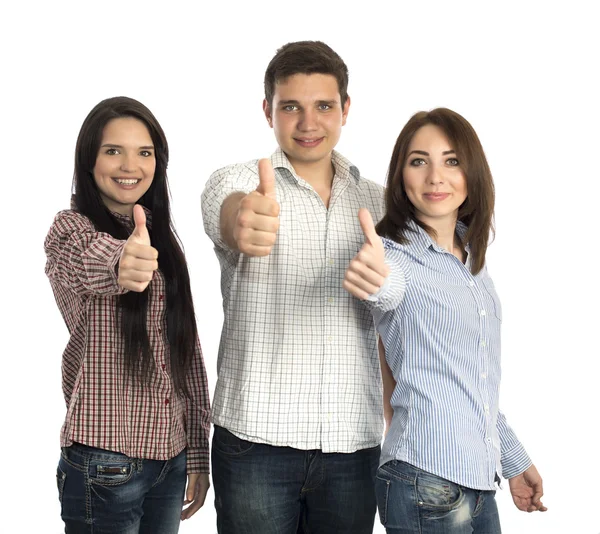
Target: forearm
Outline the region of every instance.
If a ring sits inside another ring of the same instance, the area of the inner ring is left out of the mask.
[[[220,225],[221,239],[231,250],[238,251],[236,240],[234,234],[240,202],[246,195],[244,192],[235,192],[230,195],[223,201],[220,212]]]
[[[210,424],[210,405],[208,384],[205,366],[199,341],[197,341],[191,366],[187,374],[187,384],[189,396],[186,400],[186,431],[188,447],[187,463],[188,473],[209,473],[209,446]]]
[[[386,432],[390,428],[393,416],[393,409],[391,405],[391,397],[396,386],[396,382],[394,378],[391,370],[385,358],[385,350],[380,337],[378,346],[383,388],[383,403],[384,417],[386,425]]]

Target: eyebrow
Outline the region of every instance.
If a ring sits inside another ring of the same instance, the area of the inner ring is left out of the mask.
[[[300,106],[301,105],[299,101],[295,100],[283,100],[279,102],[279,105],[285,106],[286,105],[296,105]],[[332,106],[338,103],[338,101],[334,99],[335,100],[318,100],[317,99],[316,104],[320,105],[325,104]]]
[[[428,152],[420,150],[413,150],[408,154],[409,156],[414,153],[414,154],[418,154],[426,156],[430,156],[430,154]],[[457,153],[453,150],[450,150],[442,152],[442,155],[456,154]]]
[[[103,144],[102,147],[113,148],[124,148],[123,146],[115,144],[105,143],[107,144]],[[149,146],[142,146],[138,148],[140,149],[149,149],[153,150],[154,148],[155,147],[151,145]]]

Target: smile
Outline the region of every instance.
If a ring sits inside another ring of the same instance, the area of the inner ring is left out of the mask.
[[[304,138],[294,138],[295,142],[304,147],[312,147],[316,146],[322,142],[324,138],[325,137],[321,137],[321,138],[310,139]]]
[[[450,194],[448,193],[426,193],[423,195],[427,200],[436,201],[440,201],[444,200],[450,196]]]
[[[132,179],[116,178],[112,178],[112,180],[121,185],[135,185],[141,181],[141,179]]]

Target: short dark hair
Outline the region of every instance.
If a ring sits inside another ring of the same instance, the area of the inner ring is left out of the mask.
[[[413,115],[399,134],[394,148],[389,167],[385,195],[386,213],[376,228],[379,234],[401,243],[408,242],[409,221],[413,221],[431,234],[432,229],[417,220],[414,207],[408,197],[404,186],[403,169],[406,164],[409,146],[414,136],[421,127],[428,125],[434,125],[443,131],[456,154],[465,175],[468,193],[467,198],[458,210],[458,220],[465,224],[468,229],[464,240],[471,244],[472,260],[472,273],[476,274],[483,268],[490,234],[493,234],[493,218],[495,198],[495,191],[491,172],[483,148],[475,131],[469,122],[459,114],[446,108],[437,108],[428,112],[422,111]]]
[[[264,80],[265,98],[270,107],[272,103],[276,84],[295,74],[329,74],[336,78],[341,99],[341,103],[343,107],[348,97],[347,89],[348,85],[348,68],[342,59],[331,47],[320,41],[299,41],[285,44],[280,48],[270,62],[266,70]]]

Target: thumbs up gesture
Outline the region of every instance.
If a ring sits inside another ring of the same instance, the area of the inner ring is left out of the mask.
[[[152,279],[154,271],[158,269],[158,251],[151,246],[149,234],[146,225],[146,217],[143,208],[139,205],[135,205],[133,211],[135,227],[132,233],[126,242],[123,249],[119,263],[118,274],[118,284],[127,289],[138,292],[143,292],[146,288]]]
[[[269,159],[262,159],[258,162],[259,184],[256,190],[243,197],[240,201],[233,231],[233,236],[238,250],[249,256],[268,256],[276,240],[276,236],[279,226],[279,218],[280,206],[276,200],[275,187],[275,177],[273,168]]]
[[[349,293],[362,300],[375,293],[380,289],[389,273],[389,268],[385,263],[385,254],[382,239],[377,235],[371,215],[367,209],[362,208],[358,214],[361,227],[365,237],[365,243],[350,263],[346,271],[343,286]]]

